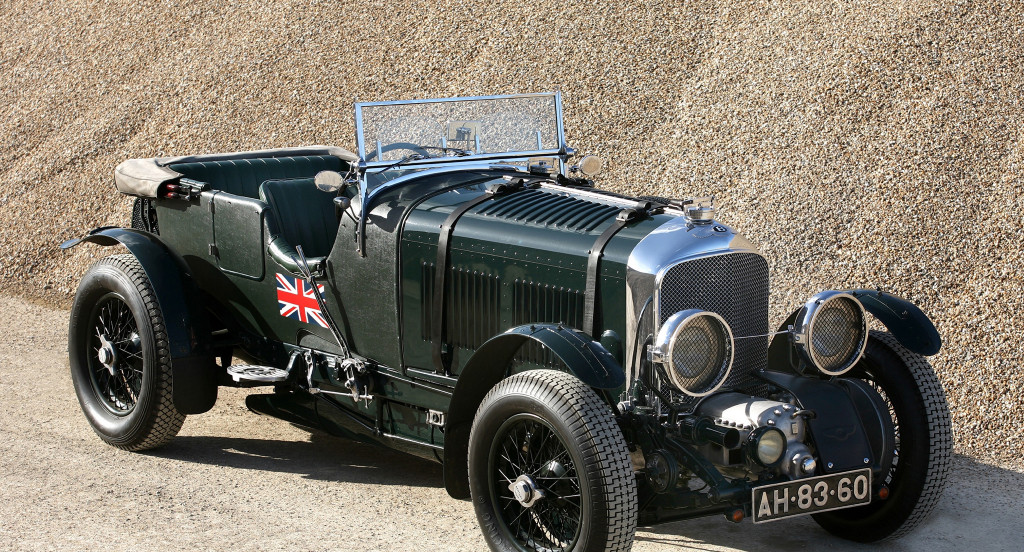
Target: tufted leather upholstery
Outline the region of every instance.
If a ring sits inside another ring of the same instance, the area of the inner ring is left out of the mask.
[[[257,198],[260,184],[269,179],[285,179],[311,177],[324,170],[332,170],[343,171],[343,161],[337,157],[327,155],[314,156],[277,157],[196,162],[170,164],[168,168],[182,174],[187,178],[208,183],[212,189],[246,197]]]
[[[284,244],[278,243],[275,247],[282,249],[291,254],[296,246],[301,245],[310,265],[319,264],[332,248],[339,228],[339,221],[335,212],[333,201],[334,194],[324,192],[317,189],[312,178],[297,178],[280,180],[266,180],[259,188],[259,195],[270,207],[270,217],[278,238],[283,239]],[[280,255],[274,255],[275,251],[270,251],[276,261]],[[272,244],[275,236],[271,236]]]

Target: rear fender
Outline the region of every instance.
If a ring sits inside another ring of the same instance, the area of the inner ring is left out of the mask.
[[[467,460],[470,428],[477,408],[488,391],[509,374],[509,368],[517,351],[531,341],[541,343],[559,359],[566,369],[588,386],[599,389],[617,389],[626,383],[624,371],[612,354],[584,333],[555,324],[536,324],[515,327],[485,342],[470,359],[459,376],[447,415],[443,470],[446,489],[453,498],[469,499]]]
[[[201,337],[206,335],[204,311],[198,301],[199,292],[191,278],[186,262],[155,235],[138,230],[114,227],[102,227],[93,230],[86,236],[64,242],[60,247],[66,250],[83,242],[94,243],[105,247],[119,244],[123,245],[138,259],[151,283],[164,320],[173,372],[173,399],[175,407],[183,414],[196,414],[208,411],[217,399],[217,373],[213,355],[208,351]]]

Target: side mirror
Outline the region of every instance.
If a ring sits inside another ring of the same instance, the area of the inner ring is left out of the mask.
[[[317,188],[322,191],[332,193],[337,193],[345,184],[344,176],[340,173],[335,171],[322,171],[317,173],[314,179],[314,182]]]
[[[604,159],[596,156],[585,156],[580,162],[578,166],[579,171],[587,177],[591,177],[595,176],[601,172],[605,163]]]

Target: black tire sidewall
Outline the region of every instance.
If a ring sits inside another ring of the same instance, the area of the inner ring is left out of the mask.
[[[595,493],[590,475],[583,460],[577,443],[563,416],[552,406],[527,393],[509,393],[492,397],[481,405],[474,426],[469,449],[469,477],[471,494],[480,524],[492,547],[497,543],[497,550],[513,552],[520,550],[500,520],[500,513],[496,511],[489,468],[491,449],[499,430],[506,421],[519,414],[529,414],[539,418],[552,429],[566,447],[575,465],[580,482],[583,510],[579,535],[573,550],[583,551],[592,549],[591,538],[595,532],[593,528],[595,499],[601,493]]]
[[[106,441],[116,446],[130,443],[148,431],[153,422],[157,375],[156,340],[151,319],[152,314],[143,300],[137,283],[116,264],[102,262],[93,266],[84,277],[77,291],[70,314],[69,329],[69,360],[73,384],[83,412],[97,434]],[[127,304],[135,320],[141,343],[143,362],[142,385],[134,408],[125,415],[117,415],[105,406],[94,385],[90,369],[90,357],[89,344],[98,302],[112,292]]]
[[[872,542],[886,538],[896,532],[911,515],[922,495],[929,476],[930,432],[924,401],[914,377],[896,353],[877,340],[871,339],[868,344],[863,359],[846,377],[871,379],[880,385],[891,401],[900,427],[900,455],[897,470],[889,488],[890,494],[886,500],[877,500],[867,506],[813,515],[815,519],[826,530],[848,539],[861,542]]]

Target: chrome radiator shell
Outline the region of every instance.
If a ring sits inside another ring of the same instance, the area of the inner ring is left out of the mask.
[[[736,355],[732,373],[722,388],[737,389],[753,386],[752,372],[765,366],[768,337],[751,337],[768,334],[768,266],[762,255],[737,231],[721,223],[695,225],[680,217],[667,222],[643,239],[634,249],[627,262],[627,388],[632,388],[645,353],[643,347],[647,337],[657,334],[662,323],[675,312],[686,309],[702,309],[718,313],[728,322],[736,339]]]

